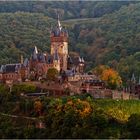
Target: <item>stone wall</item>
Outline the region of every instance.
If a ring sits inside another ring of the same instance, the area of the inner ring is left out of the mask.
[[[97,99],[98,98],[103,98],[114,99],[118,99],[129,100],[130,98],[130,94],[128,93],[123,92],[119,91],[116,91],[108,89],[94,89],[96,90],[92,90],[90,93],[93,97]],[[133,97],[131,94],[131,99],[135,99],[139,97],[133,95]]]

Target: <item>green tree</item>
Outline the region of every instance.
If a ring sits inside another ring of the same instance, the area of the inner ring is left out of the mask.
[[[53,68],[49,68],[47,72],[47,76],[46,76],[48,80],[54,81],[57,77],[58,75],[59,74],[57,69]]]
[[[36,90],[36,86],[31,84],[14,84],[12,88],[12,92],[15,94],[18,94],[23,92],[24,93],[34,93]]]
[[[130,138],[136,139],[140,138],[140,133],[139,135],[140,129],[140,114],[132,114],[129,118],[127,124],[128,130],[129,130],[131,135]]]

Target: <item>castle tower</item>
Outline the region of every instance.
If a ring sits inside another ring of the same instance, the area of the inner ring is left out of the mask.
[[[67,65],[68,49],[68,34],[66,29],[62,28],[59,18],[59,14],[58,17],[57,26],[53,29],[52,29],[50,37],[51,43],[51,55],[53,55],[54,57],[55,51],[56,50],[57,50],[60,60],[60,69],[65,70],[67,70]]]
[[[60,61],[57,50],[55,50],[53,62],[53,67],[56,68],[59,72],[60,70]]]
[[[134,93],[135,95],[136,89],[136,79],[134,74],[133,72],[132,77],[130,83],[130,93]]]

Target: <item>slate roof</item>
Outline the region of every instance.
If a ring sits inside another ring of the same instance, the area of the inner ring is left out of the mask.
[[[69,55],[68,59],[68,63],[71,64],[73,64],[77,66],[78,65],[81,63],[84,63],[84,59],[79,57],[70,57]]]
[[[59,15],[57,21],[57,26],[50,32],[53,33],[54,37],[58,37],[62,34],[60,33],[67,35],[68,37],[68,33],[66,29],[62,27],[59,19]]]
[[[69,64],[73,64],[72,58],[69,56],[68,57],[68,61],[67,59],[68,63]]]
[[[34,51],[32,56],[31,57],[32,60],[34,61],[38,60],[37,61],[48,64],[52,64],[54,59],[58,59],[58,54],[55,54],[54,56],[47,54],[41,53],[37,53],[37,55],[35,51]]]
[[[1,72],[4,73],[9,73],[18,71],[19,68],[21,68],[21,64],[17,63],[18,64],[10,64],[2,65],[0,69]]]
[[[27,67],[29,65],[29,61],[28,58],[25,58],[24,63],[23,61],[23,66]]]
[[[63,28],[61,30],[58,28],[54,28],[56,29],[53,29],[51,33],[53,33],[54,37],[59,37],[61,33],[63,33],[67,35],[68,35],[68,34],[67,30]]]
[[[67,76],[74,76],[75,75],[75,71],[73,70],[66,70],[65,72]]]

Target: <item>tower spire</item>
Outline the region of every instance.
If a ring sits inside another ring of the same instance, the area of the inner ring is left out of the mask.
[[[82,60],[81,59],[79,55],[79,62],[81,63]]]
[[[33,55],[33,59],[37,60],[37,58],[38,50],[36,46],[34,48]]]
[[[57,14],[58,18],[57,16],[57,24],[59,25],[57,25],[60,31],[61,31],[62,28],[59,17],[59,14]]]
[[[37,55],[38,54],[38,50],[36,46],[34,47],[34,51]]]
[[[131,82],[136,83],[136,81],[134,73],[132,75]]]
[[[83,62],[84,64],[84,60],[82,56],[81,62]]]

